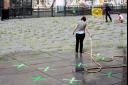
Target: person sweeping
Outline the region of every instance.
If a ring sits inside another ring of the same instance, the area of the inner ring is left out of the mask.
[[[88,33],[91,38],[91,35],[89,31],[88,30],[86,21],[86,17],[84,15],[79,22],[78,20],[78,22],[76,26],[74,31],[73,32],[73,36],[75,32],[76,34],[76,48],[75,49],[76,53],[78,53],[79,45],[80,43],[80,53],[83,53],[83,42],[85,37],[86,31]]]

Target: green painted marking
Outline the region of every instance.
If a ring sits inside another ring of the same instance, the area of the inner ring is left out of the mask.
[[[47,80],[41,76],[36,76],[31,79],[35,82],[43,80]]]
[[[77,66],[75,67],[80,68],[82,65],[82,63],[80,63],[75,65]]]
[[[96,55],[96,60],[105,61],[106,61],[106,58],[103,56],[99,54]]]
[[[102,60],[104,59],[100,56],[96,56],[96,60]]]
[[[72,78],[70,81],[71,84],[74,82],[75,78]]]
[[[87,65],[86,64],[78,63],[80,64],[76,64],[76,68],[80,68],[82,66],[86,66],[87,68]]]
[[[75,80],[74,76],[72,79],[64,79],[62,80],[69,81],[70,84],[73,84],[75,82],[80,82],[82,80]]]
[[[24,64],[17,64],[19,65],[15,65],[18,69],[23,68],[28,66]]]
[[[106,77],[111,78],[113,74],[112,72],[108,72],[103,75],[108,76]]]
[[[42,72],[47,72],[49,70],[57,70],[55,69],[50,69],[50,67],[48,66],[45,68],[38,68],[38,70],[42,70],[44,71]],[[43,70],[43,69],[44,69],[45,70]]]
[[[101,57],[103,58],[100,60],[104,61],[105,59],[105,57]]]
[[[43,72],[47,72],[48,71],[50,67],[48,65],[44,70]]]

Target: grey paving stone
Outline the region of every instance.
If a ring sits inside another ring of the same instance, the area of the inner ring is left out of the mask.
[[[81,16],[71,16],[69,17],[55,17],[39,18],[25,19],[19,20],[15,19],[6,21],[4,22],[0,21],[0,85],[94,85],[121,85],[122,83],[123,72],[124,72],[123,68],[116,68],[102,69],[101,72],[95,73],[89,73],[85,71],[84,73],[79,72],[75,73],[75,67],[76,61],[74,49],[75,49],[75,34],[73,37],[72,33],[74,29],[75,24],[79,19],[80,21]],[[119,44],[121,30],[123,30],[125,33],[122,40],[124,45],[126,45],[126,39],[127,31],[126,27],[127,21],[124,23],[115,24],[114,22],[107,24],[109,23],[104,23],[104,20],[100,18],[94,18],[90,16],[87,15],[87,19],[89,31],[94,35],[93,38],[93,53],[95,54],[99,53],[103,55],[107,58],[113,58],[114,60],[110,62],[98,61],[102,66],[118,65],[123,63],[123,58],[119,57],[112,57],[115,56],[120,56],[124,55],[122,51],[123,50],[117,48]],[[83,58],[83,64],[87,64],[89,67],[96,66],[91,60],[89,54],[86,54],[86,52],[90,53],[90,43],[88,34],[86,34],[86,37],[84,43],[84,49]],[[38,76],[41,75],[47,79],[45,80],[35,82],[31,79],[33,78],[31,77]],[[13,66],[18,64],[24,64],[28,65],[28,67],[23,69],[17,69],[17,68]],[[107,72],[113,72],[113,77],[109,78],[103,74]],[[77,80],[82,80],[79,82],[75,82],[71,84],[70,83],[70,81],[73,77]],[[46,67],[51,67],[45,72],[43,72]],[[68,81],[66,81],[62,79],[71,79]],[[113,19],[117,15],[112,15]],[[126,19],[127,15],[123,14]],[[37,69],[40,68],[42,69]]]

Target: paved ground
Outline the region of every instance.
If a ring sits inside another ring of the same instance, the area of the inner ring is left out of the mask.
[[[72,35],[72,30],[73,32],[75,24],[82,16],[72,17],[53,17],[42,18],[20,19],[14,19],[2,22],[0,20],[0,85],[71,85],[69,84],[78,85],[122,85],[122,82],[126,82],[123,79],[125,73],[124,68],[114,68],[102,69],[101,72],[96,73],[78,72],[74,72],[75,70],[76,63],[82,62],[85,67],[92,67],[96,65],[91,62],[90,55],[88,54],[90,51],[90,42],[87,34],[84,43],[84,52],[81,57],[79,54],[76,56],[74,52],[75,44],[75,36]],[[127,32],[127,20],[123,23],[116,23],[112,22],[108,23],[105,23],[103,18],[96,18],[89,16],[87,16],[88,27],[90,31],[93,36],[93,51],[94,55],[99,54],[102,56],[94,56],[97,62],[98,62],[103,66],[119,65],[123,65],[124,61],[124,57],[113,57],[116,56],[123,56],[124,54],[122,48],[126,46],[127,36],[126,38]],[[127,18],[127,14],[123,14],[125,18]],[[116,15],[112,15],[113,19],[115,19]],[[112,61],[107,62],[107,60],[112,59],[114,60]],[[77,57],[80,57],[80,61]],[[77,81],[74,81],[74,77]]]

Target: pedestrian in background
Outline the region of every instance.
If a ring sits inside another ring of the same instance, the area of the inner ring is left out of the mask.
[[[117,16],[116,22],[121,23],[125,22],[124,21],[124,18],[122,14],[118,13],[118,18]]]
[[[9,0],[3,0],[2,4],[3,3],[2,11],[2,15],[1,19],[2,21],[6,19],[9,19],[9,12],[10,4]]]
[[[112,23],[112,19],[110,15],[111,9],[109,5],[107,4],[105,4],[105,10],[104,8],[105,12],[105,18],[107,23],[108,21],[108,16],[109,18]]]

